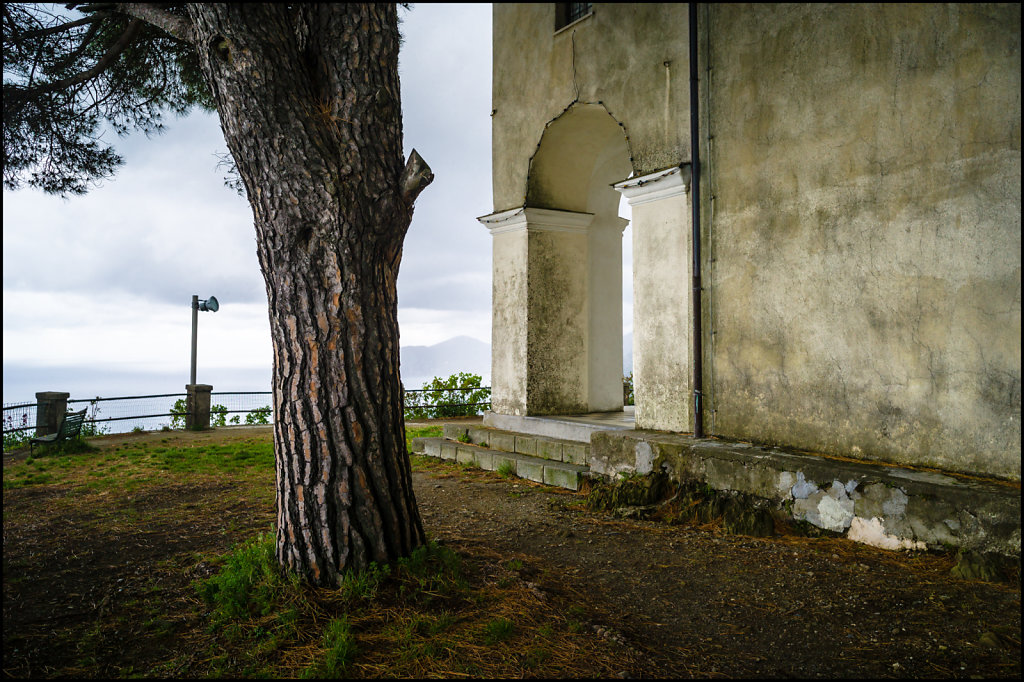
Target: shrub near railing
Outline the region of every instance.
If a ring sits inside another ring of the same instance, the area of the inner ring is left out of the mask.
[[[413,419],[442,418],[474,415],[479,414],[490,405],[490,388],[481,386],[482,376],[474,374],[461,372],[444,379],[437,377],[424,384],[422,389],[405,391],[406,418]]]
[[[240,412],[245,412],[244,424],[249,425],[269,425],[272,415],[272,408],[268,405],[247,411],[243,410],[236,410],[232,416],[228,418],[229,410],[225,405],[214,403],[210,409],[210,425],[214,427],[230,425],[238,425],[242,423]],[[171,429],[184,429],[187,411],[187,405],[185,397],[176,401],[171,409],[171,420],[169,425]]]
[[[19,416],[5,411],[3,418],[3,450],[6,452],[27,445],[30,438],[34,435],[31,430],[33,427],[29,423],[28,414],[23,412]]]

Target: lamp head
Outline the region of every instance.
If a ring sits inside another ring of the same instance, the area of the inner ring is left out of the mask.
[[[199,302],[199,310],[204,311],[215,312],[219,309],[219,305],[217,300],[215,296],[211,296],[207,299]]]

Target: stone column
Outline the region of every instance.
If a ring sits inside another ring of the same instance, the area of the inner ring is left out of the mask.
[[[588,402],[590,313],[588,228],[593,214],[533,208],[518,208],[478,218],[493,235],[492,354],[492,411],[499,414],[523,416],[527,415],[570,414],[588,411]]]
[[[36,437],[57,433],[59,429],[61,421],[67,411],[67,404],[70,394],[63,392],[36,392],[37,405],[36,424]]]
[[[630,222],[615,215],[597,214],[589,227],[589,289],[590,309],[588,355],[589,363],[588,396],[588,412],[621,411],[623,406],[623,322],[622,299],[622,247],[623,231]]]
[[[692,430],[692,379],[691,375],[692,323],[692,250],[689,212],[686,195],[689,184],[689,169],[677,167],[617,183],[614,187],[626,197],[632,209],[633,244],[633,306],[634,330],[633,345],[635,413],[636,428],[683,432]]]
[[[200,384],[187,384],[187,388],[185,425],[187,429],[194,430],[208,429],[210,425],[210,414],[212,385]]]

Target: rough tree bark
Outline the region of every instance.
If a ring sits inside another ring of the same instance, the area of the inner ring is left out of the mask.
[[[434,177],[415,151],[404,165],[398,70],[399,37],[395,4],[331,4],[309,5],[209,3],[189,5],[190,31],[204,73],[213,90],[225,138],[247,191],[255,221],[257,250],[267,288],[274,355],[275,450],[278,517],[277,554],[279,561],[317,585],[334,586],[341,571],[405,556],[425,540],[413,492],[405,442],[399,364],[396,282],[403,244],[417,193]]]

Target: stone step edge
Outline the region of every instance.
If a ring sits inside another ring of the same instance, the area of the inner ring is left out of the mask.
[[[517,477],[578,492],[583,480],[589,472],[588,466],[543,459],[521,454],[494,450],[475,445],[456,442],[440,437],[417,437],[412,440],[412,453],[453,461],[491,471],[499,471],[505,462],[511,463],[512,470]]]
[[[445,439],[456,441],[461,437],[468,437],[471,444],[480,445],[485,444],[489,449],[570,464],[585,466],[589,465],[590,453],[591,448],[589,444],[543,436],[530,435],[482,426],[453,424],[449,423],[443,426]]]

